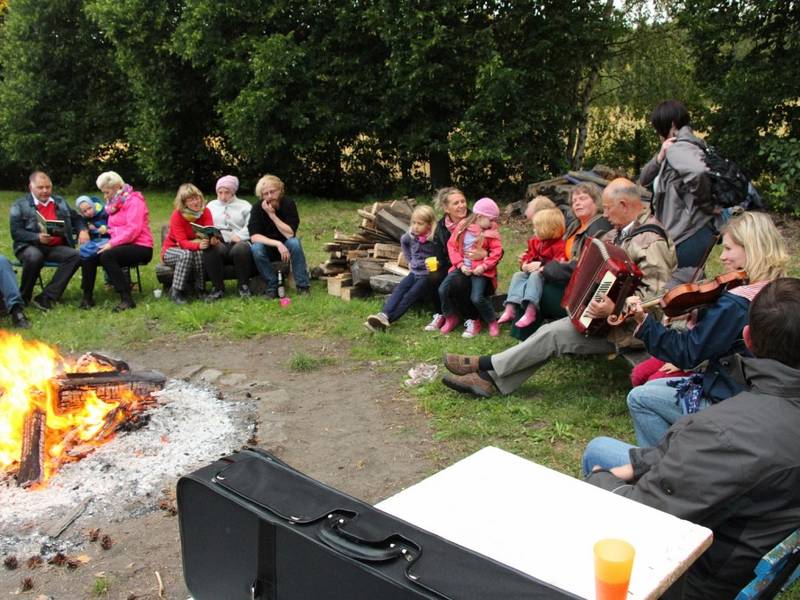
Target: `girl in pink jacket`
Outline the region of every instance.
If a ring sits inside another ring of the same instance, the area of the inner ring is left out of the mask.
[[[474,205],[472,214],[461,222],[448,241],[448,253],[452,265],[448,275],[439,287],[439,293],[445,322],[439,331],[445,336],[459,324],[459,319],[449,300],[449,288],[458,271],[469,277],[471,286],[470,300],[476,308],[483,321],[488,324],[490,336],[496,336],[500,333],[496,315],[489,298],[485,296],[486,287],[491,284],[495,290],[497,286],[497,265],[503,254],[502,244],[496,222],[499,216],[499,209],[494,201],[489,198],[482,198]],[[465,252],[474,247],[481,247],[487,251],[487,256],[479,260],[473,260],[465,257]],[[479,324],[473,324],[473,336],[480,330]]]

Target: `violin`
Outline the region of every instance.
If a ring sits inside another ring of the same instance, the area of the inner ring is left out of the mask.
[[[660,297],[643,302],[641,306],[643,310],[650,310],[658,305],[666,316],[672,318],[686,314],[695,309],[713,304],[721,295],[725,291],[739,286],[748,283],[748,274],[742,270],[736,270],[705,281],[681,284],[676,286]],[[607,322],[613,326],[619,326],[635,313],[627,305],[620,314],[607,316]]]

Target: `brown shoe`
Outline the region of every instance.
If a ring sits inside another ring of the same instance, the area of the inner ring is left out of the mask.
[[[488,398],[500,392],[492,382],[484,379],[477,373],[470,373],[465,375],[447,375],[442,379],[442,383],[446,386],[461,393],[469,394],[484,398]]]
[[[443,360],[444,365],[447,369],[447,370],[456,375],[465,375],[471,373],[477,373],[479,369],[479,357],[447,353],[445,353]]]

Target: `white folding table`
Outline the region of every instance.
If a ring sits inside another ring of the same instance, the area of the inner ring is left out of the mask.
[[[628,596],[629,600],[658,598],[711,544],[713,533],[708,529],[622,497],[494,447],[487,447],[376,505],[380,509],[440,536],[584,598],[595,598],[592,546],[597,539],[612,537],[625,539],[635,546],[636,554]]]

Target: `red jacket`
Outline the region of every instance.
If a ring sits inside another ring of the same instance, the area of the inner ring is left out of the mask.
[[[562,261],[566,260],[565,249],[566,241],[561,238],[542,240],[534,236],[527,241],[527,251],[522,255],[521,264],[523,264],[534,261],[539,261],[545,264],[551,260],[557,260]]]
[[[480,232],[475,242],[475,247],[480,247],[488,251],[488,255],[483,259],[472,259],[472,269],[482,265],[485,270],[482,276],[489,278],[492,282],[495,289],[497,288],[497,266],[503,255],[503,249],[499,232],[495,223],[492,228]],[[457,228],[450,237],[447,246],[448,254],[452,265],[450,271],[459,269],[464,265],[463,242],[465,231],[461,231]]]
[[[185,219],[180,212],[175,210],[170,219],[168,235],[164,241],[161,253],[162,260],[167,249],[174,247],[178,247],[193,251],[200,251],[199,241],[192,228],[190,222]],[[213,218],[208,208],[204,208],[202,215],[195,222],[199,225],[213,225]]]

